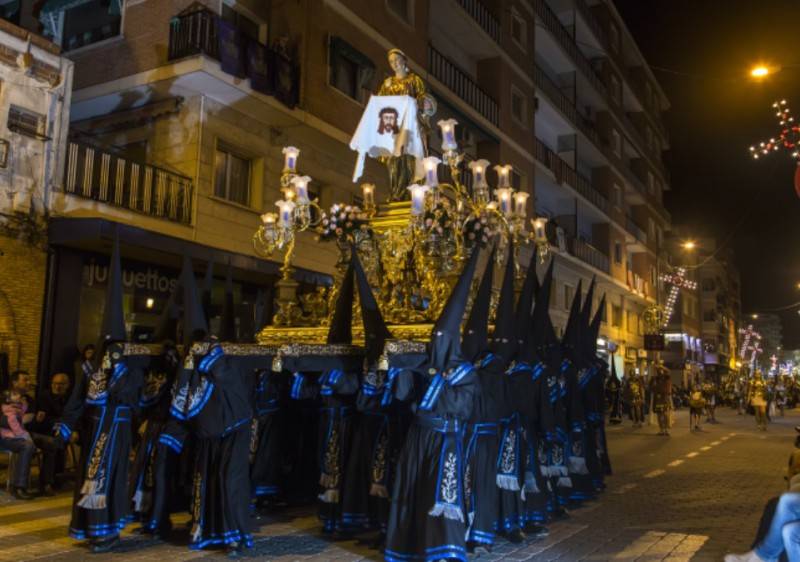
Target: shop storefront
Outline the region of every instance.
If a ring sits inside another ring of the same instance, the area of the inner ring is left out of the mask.
[[[47,378],[59,371],[74,373],[79,348],[97,340],[101,325],[108,277],[109,256],[115,229],[119,235],[122,258],[125,323],[129,341],[151,342],[161,314],[177,284],[183,256],[188,255],[192,260],[199,289],[207,286],[205,275],[210,263],[213,272],[208,310],[211,333],[219,333],[229,268],[236,321],[236,340],[253,342],[256,332],[272,318],[273,285],[280,278],[277,263],[209,248],[198,244],[99,219],[56,219],[51,229],[51,241],[40,374]],[[318,285],[330,285],[330,276],[305,270],[297,270],[295,277],[301,284],[300,293],[314,291]]]

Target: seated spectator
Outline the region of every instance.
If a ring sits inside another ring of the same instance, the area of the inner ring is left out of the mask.
[[[27,406],[21,393],[13,389],[3,393],[2,410],[3,423],[0,427],[0,446],[11,451],[15,454],[14,472],[11,478],[12,493],[15,498],[23,500],[31,499],[27,489],[31,461],[36,451],[36,447],[30,435],[23,427],[23,419],[27,412]]]
[[[778,500],[774,512],[765,533],[752,550],[742,554],[729,554],[724,557],[725,562],[770,562],[778,560],[785,551],[789,562],[800,562],[800,491],[791,490],[782,494]]]
[[[52,377],[50,387],[41,393],[34,420],[27,427],[35,444],[42,451],[42,460],[39,475],[40,491],[45,495],[54,495],[55,475],[60,456],[63,471],[63,455],[60,450],[59,443],[52,437],[55,423],[62,417],[64,408],[68,399],[69,379],[65,373],[57,373]]]

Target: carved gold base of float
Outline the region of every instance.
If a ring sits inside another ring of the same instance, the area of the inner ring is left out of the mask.
[[[274,327],[270,326],[263,329],[257,336],[258,343],[267,346],[279,346],[289,344],[325,344],[329,328],[325,326],[313,327]],[[396,325],[389,324],[388,328],[394,339],[411,341],[426,342],[430,339],[430,335],[433,325],[428,323]],[[363,345],[364,341],[363,325],[353,325],[353,345]]]

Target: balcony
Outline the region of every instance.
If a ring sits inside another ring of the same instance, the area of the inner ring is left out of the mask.
[[[457,0],[458,4],[462,7],[495,42],[500,43],[500,31],[501,27],[499,22],[483,3],[478,0]]]
[[[475,80],[437,50],[429,44],[429,68],[431,75],[437,79],[493,125],[499,126],[499,108],[497,102],[483,90],[479,87]]]
[[[610,272],[609,258],[599,250],[590,244],[577,238],[572,238],[569,242],[569,253],[589,265],[607,274],[611,273]]]
[[[238,78],[249,77],[252,90],[272,96],[291,108],[298,104],[300,67],[286,54],[252,40],[237,32],[221,35],[218,15],[206,9],[193,9],[171,19],[168,52],[168,60],[173,61],[192,56],[204,55],[220,62],[221,70]],[[252,59],[255,64],[248,64]]]
[[[539,139],[535,137],[535,149],[534,154],[536,159],[552,172],[558,184],[566,183],[575,189],[579,194],[604,213],[608,215],[609,209],[609,201],[602,193],[595,189],[590,180],[579,173],[571,167],[546,145]]]
[[[79,142],[69,142],[64,182],[64,193],[126,209],[154,217],[185,224],[191,224],[193,185],[190,178],[153,166],[128,160],[118,155]]]
[[[647,245],[647,236],[644,230],[636,224],[630,216],[626,216],[626,220],[625,225],[627,231],[634,236],[637,240],[643,244]]]

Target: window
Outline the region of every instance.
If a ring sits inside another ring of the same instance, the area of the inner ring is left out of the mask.
[[[66,9],[56,15],[59,23],[55,29],[51,28],[46,31],[52,34],[54,41],[62,46],[66,52],[117,36],[121,35],[122,11],[122,0],[89,0],[85,2]]]
[[[621,328],[622,323],[622,308],[616,305],[612,305],[612,321],[611,323],[613,327]]]
[[[704,312],[703,320],[706,322],[715,322],[716,320],[716,312],[713,310],[708,310]]]
[[[526,107],[524,95],[516,88],[512,85],[511,94],[511,112],[514,119],[521,125],[526,127]]]
[[[655,232],[655,224],[652,218],[648,218],[648,237],[652,240],[654,240],[656,235]]]
[[[251,160],[226,144],[220,141],[217,146],[215,158],[215,175],[214,196],[222,198],[243,205],[250,206],[250,192]]]
[[[647,176],[647,185],[648,193],[652,196],[656,195],[655,194],[655,179],[654,174],[650,171],[648,169]]]
[[[683,308],[682,306],[683,314],[686,316],[692,316],[691,311],[692,308],[691,305],[690,299],[684,295],[682,296],[683,304]]]
[[[512,168],[511,173],[510,179],[512,188],[517,191],[522,190],[523,182],[523,178],[522,174],[517,171],[518,170]]]
[[[656,226],[656,243],[657,247],[661,247],[663,242],[663,230],[660,226]]]
[[[613,200],[615,205],[618,209],[622,209],[623,205],[623,193],[622,188],[617,184],[613,184]]]
[[[621,265],[622,263],[622,244],[619,242],[615,242],[614,245],[614,259],[616,264]]]
[[[612,98],[619,104],[621,104],[622,96],[622,91],[621,84],[619,80],[616,75],[612,73],[610,76],[610,87]]]
[[[655,195],[658,202],[661,203],[663,202],[663,191],[662,184],[660,180],[656,180],[656,191]]]
[[[620,133],[616,129],[612,129],[611,133],[612,149],[614,153],[618,158],[622,158],[622,139]]]
[[[705,292],[713,292],[716,288],[716,284],[714,278],[706,278],[702,280],[702,290]]]
[[[569,310],[573,299],[574,292],[574,288],[570,286],[565,284],[564,287],[564,306],[565,310]]]
[[[240,31],[243,35],[256,42],[260,42],[260,24],[247,16],[236,10],[230,5],[223,3],[221,18],[229,22]]]
[[[654,266],[650,266],[649,271],[650,269],[650,282],[653,287],[657,287],[657,276],[656,269]]]
[[[518,13],[515,9],[512,9],[511,16],[511,34],[512,40],[516,43],[518,47],[524,51],[527,51],[527,23]]]
[[[413,20],[413,0],[386,0],[386,2],[390,12],[408,24],[412,24]]]
[[[46,138],[46,116],[12,104],[9,109],[7,126],[9,130],[28,136],[42,139]]]
[[[639,334],[638,325],[638,318],[635,312],[631,311],[627,311],[627,329],[629,333],[635,334]]]
[[[619,51],[619,30],[617,26],[614,22],[609,22],[608,35],[609,42],[611,48],[615,53]]]
[[[329,46],[329,84],[349,97],[361,103],[365,102],[372,89],[371,84],[374,73],[375,67],[371,60],[339,37],[332,37]]]

